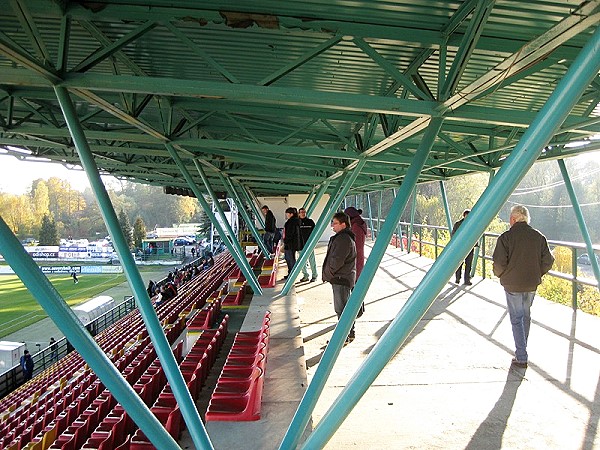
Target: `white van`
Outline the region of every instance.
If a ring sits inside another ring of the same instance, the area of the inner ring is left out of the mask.
[[[98,317],[114,308],[116,305],[114,300],[112,297],[104,295],[93,298],[83,303],[72,308],[73,311],[82,323],[85,326]]]

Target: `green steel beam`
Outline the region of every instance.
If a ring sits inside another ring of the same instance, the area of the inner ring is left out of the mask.
[[[410,253],[412,248],[413,227],[415,220],[417,193],[417,189],[416,184],[413,190],[410,214],[410,223],[408,232],[407,247],[407,252]]]
[[[204,193],[200,190],[189,172],[186,168],[176,150],[171,144],[165,144],[171,156],[181,171],[189,186],[195,194],[197,199],[221,237],[223,242],[226,246],[254,291],[258,295],[262,295],[262,289],[257,285],[255,277],[252,271],[248,269],[248,262],[245,256],[241,257],[238,253],[238,250],[227,237],[227,231],[215,217],[212,213],[212,209],[204,198]],[[231,237],[235,240],[235,235]]]
[[[113,42],[109,46],[104,46],[94,51],[86,58],[74,67],[70,72],[85,72],[113,55],[127,45],[136,40],[158,25],[158,24],[152,21],[147,21],[119,39]]]
[[[50,54],[47,49],[35,23],[29,11],[25,5],[25,1],[15,0],[10,0],[11,7],[15,13],[22,28],[27,35],[33,48],[34,48],[39,58],[46,64],[51,62]]]
[[[208,180],[203,169],[196,159],[194,162],[197,169],[201,176],[207,190],[213,201],[214,206],[221,219],[222,223],[221,227],[226,231],[226,234],[221,234],[221,231],[218,229],[224,243],[227,243],[227,235],[229,235],[230,240],[230,244],[229,250],[234,249],[237,254],[237,258],[233,255],[241,270],[254,292],[260,296],[262,293],[262,289],[246,257],[244,252],[223,211],[219,201]],[[216,227],[218,220],[213,220],[212,211],[209,217]],[[176,150],[172,149],[173,153]]]
[[[563,159],[557,160],[569,197],[571,201],[578,225],[585,243],[589,258],[597,283],[597,289],[600,289],[600,269],[597,258],[596,260],[592,241],[580,206],[567,169]]]
[[[96,165],[78,120],[74,106],[67,90],[60,87],[55,87],[55,92],[74,142],[82,164],[86,172],[91,187],[99,204],[101,213],[125,272],[126,277],[137,301],[138,307],[165,372],[189,429],[195,444],[198,448],[213,448],[176,361],[146,290],[144,283],[138,271],[105,187],[101,179]],[[157,442],[160,436],[155,429],[145,428],[145,433],[152,442]],[[146,429],[151,433],[146,434]]]
[[[401,214],[411,193],[416,185],[420,172],[443,121],[439,118],[434,118],[424,135],[422,142],[415,155],[415,160],[405,181],[400,188],[383,228],[372,249],[361,274],[353,290],[328,344],[322,356],[316,371],[299,406],[295,416],[281,445],[280,449],[292,449],[296,447],[312,413],[317,400],[322,391],[345,340],[355,320],[356,316],[388,246]],[[322,420],[300,448],[323,448],[326,441],[320,441],[319,433],[324,422]],[[315,445],[315,440],[320,443]]]
[[[312,201],[306,210],[307,212],[307,217],[311,217],[315,210],[320,200],[323,196],[327,190],[331,181],[329,180],[325,180],[320,186],[315,194],[315,195]]]
[[[239,211],[255,239],[258,246],[265,256],[267,259],[271,253],[267,248],[253,221],[248,214],[240,196],[238,194],[230,179],[225,177],[220,172],[218,174],[226,188],[238,206]]]
[[[453,224],[447,198],[445,187],[444,180],[440,180],[439,182],[442,200],[446,217],[447,221],[448,229],[449,232],[451,232],[453,225]]]
[[[444,87],[442,89],[440,98],[443,100],[447,99],[449,95],[453,94],[472,53],[475,49],[477,42],[483,31],[483,27],[487,20],[491,12],[496,0],[486,0],[478,3],[464,35],[461,44],[450,69],[445,79]]]
[[[471,250],[492,220],[550,140],[554,130],[558,128],[580,96],[600,69],[600,28],[598,28],[572,65],[519,143],[482,195],[473,209],[446,248],[438,258],[387,329],[304,444],[304,448],[323,448],[330,438],[389,361],[397,352],[414,327],[425,313],[460,263]],[[346,319],[348,326],[337,335],[341,347],[342,333],[347,332],[360,306],[362,297],[355,295],[362,287],[362,274],[334,332],[333,340],[342,320]],[[379,256],[374,247],[362,273],[372,269],[365,278],[371,279],[379,262],[375,261],[371,264],[374,254]],[[325,353],[317,370],[323,365]]]
[[[243,184],[238,182],[239,189],[246,201],[253,211],[258,222],[260,226],[264,229],[265,225],[265,221],[262,215],[258,204],[251,198]],[[259,206],[262,207],[262,205]]]
[[[75,315],[56,289],[44,275],[0,216],[0,252],[22,281],[28,290],[52,319],[102,382],[123,406],[129,415],[157,448],[180,450],[175,440],[170,435],[129,384]]]
[[[328,50],[341,41],[343,37],[342,35],[336,35],[315,47],[310,49],[298,58],[282,67],[273,73],[264,78],[256,84],[263,86],[268,86],[304,64]]]

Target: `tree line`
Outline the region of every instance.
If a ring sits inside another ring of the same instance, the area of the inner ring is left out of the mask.
[[[61,238],[86,239],[104,238],[108,233],[93,193],[89,187],[82,192],[73,189],[68,181],[57,177],[46,179],[35,179],[26,194],[16,195],[0,191],[0,215],[19,239],[33,238],[54,241]],[[129,229],[126,235],[132,246],[141,242],[145,234],[146,228],[170,227],[174,224],[194,222],[206,223],[207,217],[195,198],[170,195],[164,194],[161,187],[122,181],[119,188],[107,188],[108,194],[119,219],[122,229]]]

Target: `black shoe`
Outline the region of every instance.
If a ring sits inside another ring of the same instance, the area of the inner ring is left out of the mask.
[[[456,279],[455,282],[455,284],[460,284],[460,279]]]
[[[307,277],[302,277],[300,281],[301,282],[305,282],[309,281],[309,278]]]
[[[312,282],[310,283],[315,282],[317,281],[317,278],[315,277],[313,278],[311,278],[309,282]]]
[[[465,280],[464,285],[469,285],[470,287],[473,283],[469,280]]]
[[[354,341],[355,340],[355,336],[354,335],[350,335],[346,338],[345,343],[346,344],[348,344]]]
[[[515,358],[513,358],[511,362],[511,364],[517,367],[527,368],[528,364],[527,361],[520,361]]]
[[[287,275],[282,278],[285,280],[287,280],[289,276],[290,275]]]

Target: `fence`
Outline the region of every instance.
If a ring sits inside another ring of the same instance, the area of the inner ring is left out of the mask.
[[[427,256],[436,259],[444,248],[449,236],[449,231],[447,227],[422,224],[412,224],[405,222],[400,222],[397,229],[399,234],[393,238],[392,244],[410,252],[417,252],[423,257],[424,250],[429,246],[433,247],[433,253],[427,252]],[[571,273],[567,273],[553,270],[548,273],[549,276],[569,281],[571,285],[571,304],[574,310],[578,308],[578,294],[584,286],[598,287],[598,283],[591,274],[589,278],[580,274],[580,269],[577,261],[578,257],[587,252],[585,244],[581,243],[548,240],[549,247],[554,250],[560,246],[570,250],[571,256],[570,265]],[[483,233],[475,252],[477,259],[473,261],[483,278],[491,277],[492,257],[494,247],[499,234],[493,233]],[[376,237],[379,228],[371,225],[370,229]],[[373,219],[365,218],[365,220],[377,223],[379,219]],[[595,245],[594,250],[600,250]]]

